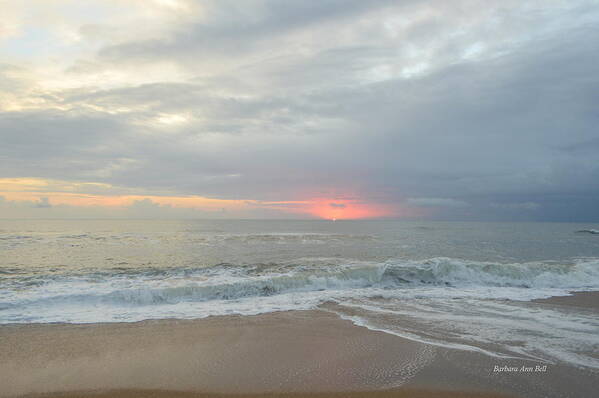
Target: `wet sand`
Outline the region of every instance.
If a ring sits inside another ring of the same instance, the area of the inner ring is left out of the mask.
[[[495,366],[534,366],[539,364],[531,361],[496,358],[473,352],[450,350],[423,344],[357,326],[326,311],[293,311],[245,317],[237,316],[215,317],[198,320],[166,320],[132,323],[69,325],[8,325],[0,327],[0,396],[87,397],[103,398],[180,397],[272,397],[481,397],[518,396],[524,397],[591,396],[599,379],[596,373],[560,365],[550,365],[544,372],[496,372]]]
[[[591,292],[572,292],[570,296],[560,296],[552,297],[545,299],[533,300],[537,303],[542,303],[551,305],[568,306],[591,309],[599,312],[599,291],[593,291]]]
[[[44,397],[61,398],[509,398],[509,396],[491,393],[471,392],[422,390],[406,389],[404,390],[380,391],[350,392],[304,393],[275,393],[253,394],[228,394],[206,393],[172,391],[150,390],[118,390],[102,392],[81,392],[32,395],[26,397],[31,398],[40,398]]]

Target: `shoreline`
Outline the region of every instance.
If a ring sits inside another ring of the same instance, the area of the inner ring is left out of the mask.
[[[535,367],[538,361],[496,358],[470,351],[460,351],[421,343],[353,324],[328,311],[309,310],[279,312],[248,316],[216,316],[192,320],[165,319],[135,322],[86,324],[13,324],[0,326],[0,373],[8,382],[0,384],[0,397],[18,396],[62,398],[88,397],[157,398],[174,396],[184,398],[235,397],[404,397],[549,397],[572,393],[576,396],[589,396],[599,380],[599,373],[562,364],[550,364],[544,372],[501,372],[493,369],[505,367]],[[536,305],[564,306],[564,298],[573,306],[584,308],[590,302],[598,303],[599,292],[583,292],[573,295],[533,301]]]
[[[554,296],[542,299],[537,299],[531,301],[535,303],[561,306],[581,308],[599,311],[599,291],[571,291],[569,296]]]
[[[82,322],[76,323],[58,322],[44,323],[40,322],[22,323],[19,322],[0,324],[0,330],[4,328],[19,327],[26,327],[67,326],[85,326],[94,325],[98,326],[107,325],[129,325],[164,322],[194,322],[222,318],[246,318],[267,316],[270,314],[279,314],[299,312],[307,312],[316,311],[331,312],[318,308],[313,309],[287,309],[249,315],[234,314],[226,315],[209,315],[203,318],[155,318],[132,321],[110,322]],[[528,302],[532,303],[573,307],[581,309],[589,309],[599,311],[599,290],[590,290],[588,291],[570,291],[568,295],[553,296],[545,298],[533,299]],[[379,332],[378,330],[368,329],[374,332]],[[366,327],[364,326],[354,325],[357,327]]]

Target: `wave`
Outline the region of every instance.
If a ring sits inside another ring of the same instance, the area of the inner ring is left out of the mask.
[[[599,230],[593,229],[585,229],[576,231],[578,233],[598,234],[599,234]]]
[[[340,292],[351,295],[351,290],[369,288],[390,290],[422,286],[454,287],[458,288],[497,287],[539,289],[555,288],[572,290],[589,289],[599,289],[599,259],[581,259],[569,264],[546,262],[524,263],[507,263],[477,262],[446,258],[434,258],[422,261],[390,261],[382,263],[360,263],[322,267],[291,265],[262,265],[254,267],[245,267],[232,265],[201,268],[193,271],[170,273],[145,272],[141,274],[116,275],[112,280],[84,279],[65,280],[40,287],[40,294],[29,298],[29,305],[36,301],[45,304],[72,301],[122,305],[137,305],[174,304],[182,302],[199,302],[215,300],[236,300],[251,297],[265,297],[286,294],[314,292],[331,292],[328,296],[332,297]],[[52,288],[53,284],[61,288]]]
[[[245,244],[261,244],[268,243],[291,244],[314,244],[336,242],[359,241],[370,241],[375,240],[375,236],[369,235],[343,234],[313,233],[279,233],[257,234],[232,234],[216,235],[199,239],[207,243],[229,243],[233,242]]]
[[[531,288],[572,288],[599,287],[599,259],[581,259],[569,264],[550,262],[508,263],[479,262],[445,258],[434,258],[418,262],[391,264],[386,271],[386,277],[401,282],[436,284],[443,284],[451,286],[485,286]]]

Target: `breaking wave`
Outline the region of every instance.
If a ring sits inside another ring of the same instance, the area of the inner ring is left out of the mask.
[[[550,262],[510,263],[475,262],[448,258],[434,258],[422,261],[390,261],[382,263],[362,263],[341,265],[331,264],[327,266],[278,265],[274,264],[249,267],[231,265],[193,269],[155,272],[147,269],[140,273],[127,273],[115,275],[111,278],[98,277],[63,279],[54,279],[45,284],[37,283],[32,293],[24,302],[0,303],[4,309],[9,304],[18,306],[38,302],[46,304],[70,301],[125,305],[175,304],[182,302],[199,302],[215,300],[235,300],[251,297],[265,297],[290,293],[323,292],[350,294],[355,289],[374,288],[390,290],[421,286],[457,287],[461,288],[482,287],[495,287],[541,289],[555,288],[572,290],[599,289],[599,259],[581,259],[568,264]]]
[[[118,301],[139,304],[165,303],[183,301],[231,300],[255,296],[269,296],[287,293],[298,293],[310,291],[324,291],[347,290],[373,287],[391,289],[424,284],[461,287],[476,287],[485,286],[494,287],[587,289],[599,288],[599,260],[583,261],[566,265],[562,264],[540,263],[506,264],[473,262],[444,258],[435,258],[420,262],[402,263],[384,263],[380,264],[339,267],[325,271],[320,270],[292,271],[287,274],[263,275],[256,277],[245,277],[237,275],[234,280],[213,284],[200,284],[154,289],[132,289],[112,292],[103,297]]]
[[[593,229],[585,229],[576,231],[578,233],[598,234],[599,234],[599,230]]]

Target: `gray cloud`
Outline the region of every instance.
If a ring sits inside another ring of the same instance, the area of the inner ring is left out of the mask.
[[[519,203],[491,203],[491,207],[495,207],[507,209],[516,209],[531,210],[535,210],[539,209],[540,205],[538,203],[532,202],[523,202]]]
[[[467,207],[470,206],[466,202],[449,198],[408,198],[407,203],[411,205],[422,207],[446,207],[453,208]]]
[[[188,77],[179,81],[162,81],[106,87],[83,86],[45,94],[43,107],[0,112],[0,177],[26,176],[105,182],[115,185],[231,199],[286,200],[351,194],[368,201],[439,209],[434,215],[441,218],[599,220],[599,152],[592,150],[597,144],[599,78],[595,71],[599,58],[599,6],[590,1],[521,3],[508,1],[497,7],[484,2],[452,2],[451,6],[432,1],[378,2],[351,1],[295,2],[258,1],[241,9],[238,2],[206,2],[206,17],[187,22],[163,37],[107,44],[92,56],[79,59],[65,72],[69,77],[171,62]],[[31,83],[0,73],[0,90],[30,95]]]
[[[149,199],[136,200],[129,205],[117,207],[93,206],[75,206],[62,204],[52,205],[47,198],[37,201],[20,200],[10,201],[0,195],[0,219],[34,219],[38,218],[69,219],[73,218],[78,219],[100,218],[117,219],[146,219],[151,218],[174,219],[214,219],[237,218],[289,218],[289,213],[279,211],[268,208],[257,207],[250,210],[230,210],[224,209],[206,210],[176,207],[168,205],[162,205]]]
[[[49,198],[47,197],[41,197],[39,201],[36,204],[35,202],[35,207],[40,208],[48,208],[52,207],[52,206],[49,201]]]
[[[345,208],[346,206],[345,204],[339,203],[330,203],[329,206],[335,208]]]

